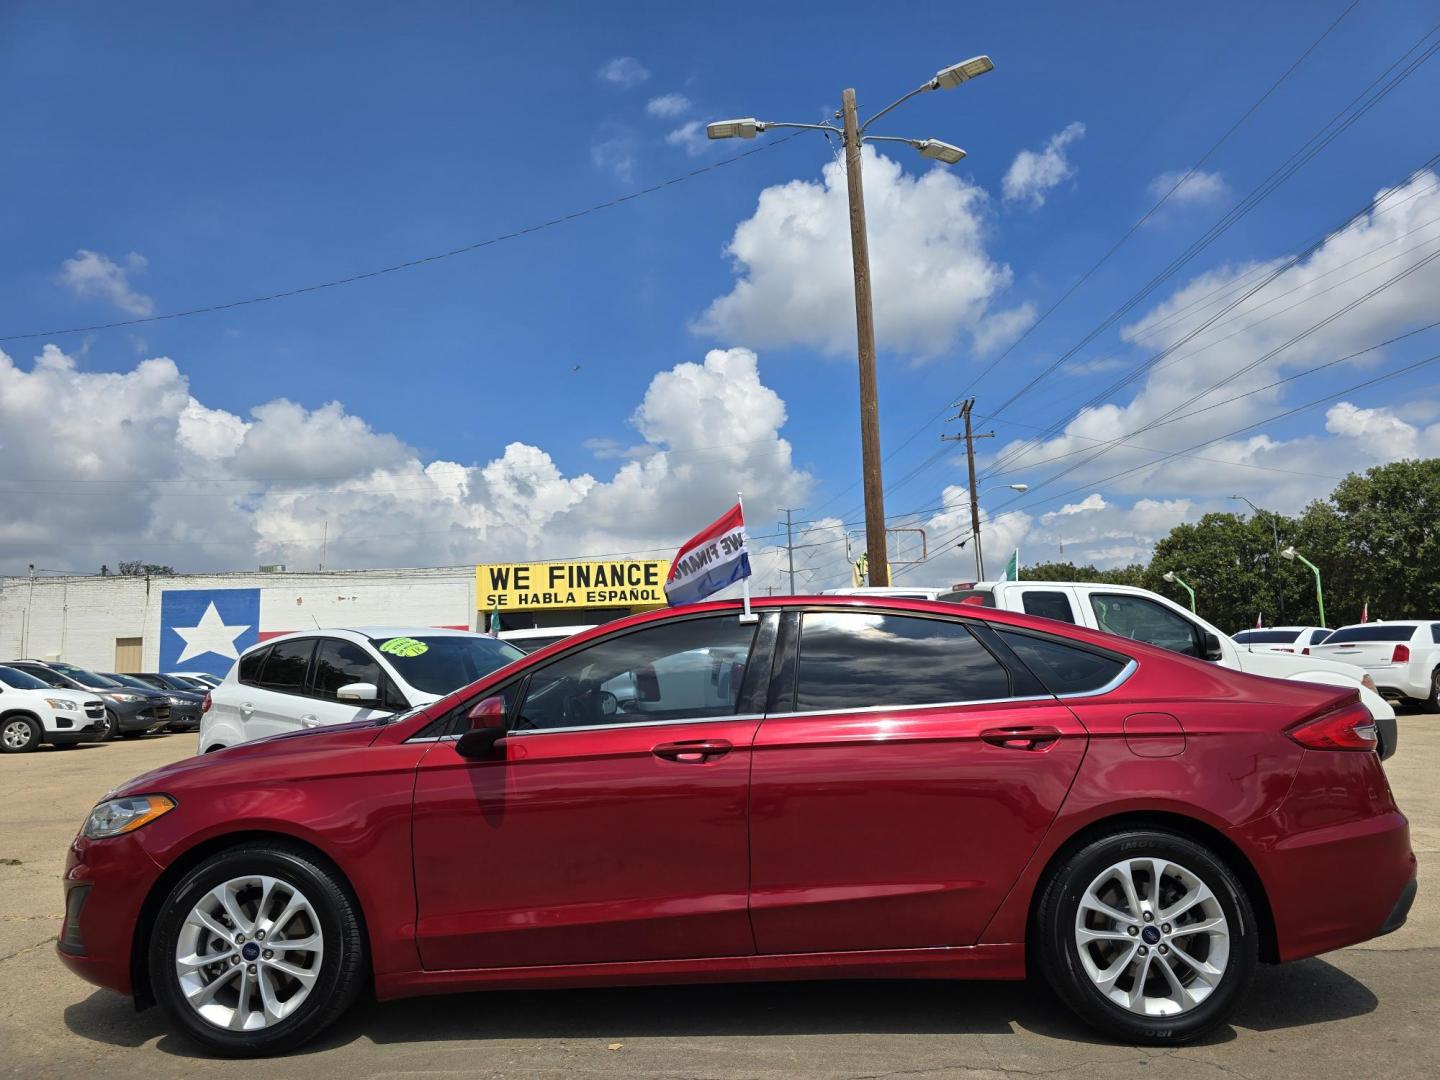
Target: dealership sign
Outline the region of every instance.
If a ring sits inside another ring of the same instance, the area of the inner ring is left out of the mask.
[[[481,564],[476,567],[476,602],[479,609],[508,611],[530,609],[661,606],[667,603],[663,587],[670,568],[669,560],[595,560],[546,563]]]

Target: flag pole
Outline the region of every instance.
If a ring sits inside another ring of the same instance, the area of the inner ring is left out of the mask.
[[[758,622],[758,616],[752,613],[750,603],[750,595],[749,576],[747,575],[742,581],[743,610],[739,622],[744,623]],[[737,504],[741,512],[742,530],[744,525],[743,492],[737,492]]]

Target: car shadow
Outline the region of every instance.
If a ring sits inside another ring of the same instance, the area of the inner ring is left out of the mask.
[[[1082,1024],[1040,983],[875,980],[514,991],[449,995],[380,1003],[366,999],[298,1055],[319,1054],[364,1038],[378,1045],[467,1040],[758,1037],[862,1033],[883,1035],[1010,1034],[1018,1030],[1067,1041],[1107,1045],[1112,1043]],[[1236,1039],[1235,1027],[1261,1031],[1295,1028],[1369,1014],[1379,1002],[1364,984],[1323,960],[1313,959],[1261,970],[1234,1020],[1202,1040],[1205,1045]],[[136,1014],[128,999],[103,989],[64,1010],[65,1025],[78,1037],[133,1048],[157,1038],[160,1051],[183,1057],[207,1056],[191,1040],[172,1032],[158,1008]]]

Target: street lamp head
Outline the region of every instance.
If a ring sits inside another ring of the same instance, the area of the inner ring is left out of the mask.
[[[925,139],[913,144],[923,157],[947,164],[956,164],[966,156],[966,151],[960,148],[936,139]]]
[[[712,140],[731,138],[754,138],[757,133],[765,131],[767,126],[764,122],[759,121],[752,117],[728,120],[711,123],[707,125],[707,137]]]
[[[1296,550],[1292,545],[1282,550],[1279,554],[1284,558],[1293,561],[1297,556]]]
[[[1169,583],[1174,583],[1176,579],[1176,574],[1172,571],[1168,571],[1162,575],[1163,580]]]
[[[931,84],[931,89],[952,89],[969,80],[993,70],[994,64],[987,55],[980,55],[943,69],[936,74]]]
[[[1028,491],[1028,483],[1016,483],[1008,485],[1010,489],[1022,494]]]

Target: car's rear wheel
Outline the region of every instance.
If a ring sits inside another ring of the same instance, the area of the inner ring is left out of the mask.
[[[1431,674],[1431,690],[1429,696],[1420,705],[1428,713],[1440,713],[1440,667]]]
[[[1044,974],[1061,998],[1088,1023],[1117,1038],[1134,1043],[1173,1045],[1199,1038],[1226,1020],[1249,985],[1257,962],[1258,934],[1252,906],[1239,880],[1215,853],[1189,839],[1162,831],[1136,830],[1103,837],[1070,854],[1048,879],[1038,910],[1033,938]]]
[[[259,1056],[289,1051],[315,1036],[346,1010],[363,987],[366,951],[358,906],[339,873],[305,850],[279,842],[248,844],[219,853],[196,867],[174,887],[157,921],[150,951],[151,982],[157,999],[174,1022],[207,1048],[231,1056]]]
[[[0,752],[11,754],[30,752],[35,750],[41,742],[42,731],[38,722],[30,718],[21,716],[13,716],[6,719],[0,726]]]

